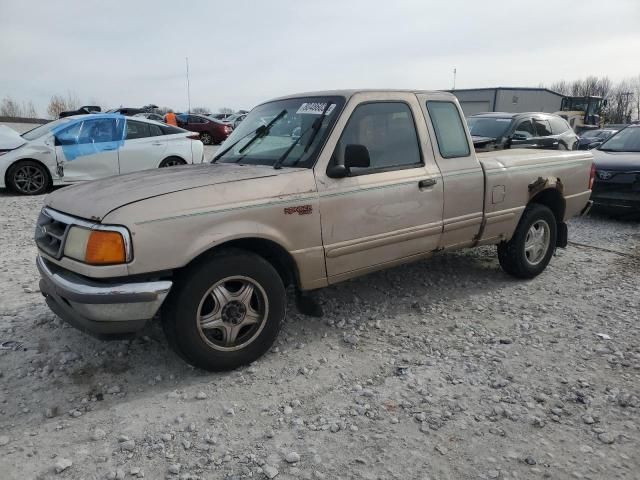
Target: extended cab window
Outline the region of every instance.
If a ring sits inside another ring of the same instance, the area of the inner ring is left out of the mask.
[[[399,102],[380,102],[359,105],[351,115],[338,144],[336,154],[338,163],[342,163],[346,146],[350,144],[364,145],[368,150],[370,158],[370,168],[351,168],[352,174],[360,174],[376,170],[417,165],[421,164],[421,155],[413,117],[409,105]]]
[[[126,139],[129,140],[135,139],[144,138],[151,136],[149,128],[149,124],[141,122],[136,121],[128,120],[126,130]]]
[[[465,130],[459,113],[454,103],[446,101],[427,101],[427,109],[433,125],[440,154],[444,158],[466,157],[470,155],[470,150]]]

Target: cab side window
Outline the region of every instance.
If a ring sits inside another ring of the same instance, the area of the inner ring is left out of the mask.
[[[436,138],[440,154],[444,158],[448,158],[465,157],[470,155],[470,149],[465,129],[460,116],[459,112],[454,103],[447,101],[427,101],[427,109],[436,134]]]
[[[377,171],[404,168],[408,168],[422,164],[421,155],[414,119],[409,106],[401,102],[375,102],[358,105],[349,119],[336,148],[336,161],[342,165],[346,147],[353,144],[365,146],[369,152],[370,164],[369,168],[351,168],[351,174],[375,173]]]

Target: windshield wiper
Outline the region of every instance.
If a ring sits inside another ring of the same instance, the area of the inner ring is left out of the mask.
[[[321,127],[322,123],[332,102],[328,102],[319,118],[315,119],[312,125],[303,132],[301,134],[296,140],[283,154],[274,164],[273,169],[282,169],[282,164],[287,157],[307,132],[312,129],[313,132],[306,144],[303,154],[307,152],[310,146],[314,140]],[[297,164],[302,156],[302,155],[291,165],[293,166]]]
[[[269,131],[271,127],[287,113],[287,109],[284,109],[266,125],[262,125],[258,127],[255,131],[248,133],[223,150],[223,151],[217,154],[211,162],[214,163],[228,152],[240,142],[244,139],[253,134],[254,135],[239,151],[239,153],[243,153],[246,149],[258,139],[266,135]],[[238,161],[244,157],[239,157]]]

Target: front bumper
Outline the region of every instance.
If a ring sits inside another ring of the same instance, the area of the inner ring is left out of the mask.
[[[599,206],[613,208],[618,208],[640,210],[640,191],[605,191],[603,192],[593,191],[591,198],[595,206]]]
[[[142,328],[157,312],[171,289],[172,282],[167,280],[130,283],[122,282],[105,283],[93,281],[57,267],[38,255],[36,263],[41,275],[40,289],[52,311],[73,326],[85,332],[98,336],[116,335],[136,332]]]

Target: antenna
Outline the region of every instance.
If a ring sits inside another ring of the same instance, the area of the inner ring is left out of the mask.
[[[187,85],[188,105],[188,112],[189,114],[191,109],[190,106],[190,90],[189,71],[189,61],[187,56],[186,58],[186,65]]]
[[[452,90],[455,90],[456,86],[456,75],[457,71],[455,66],[453,69],[453,86]]]

